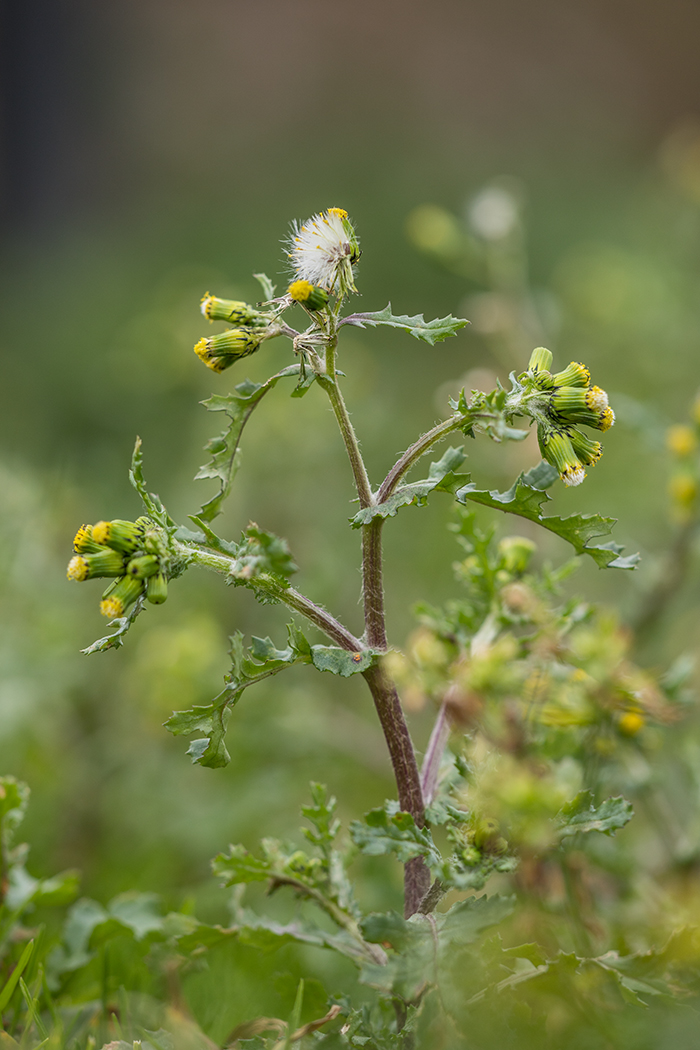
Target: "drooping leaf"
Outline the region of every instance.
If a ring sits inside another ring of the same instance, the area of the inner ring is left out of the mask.
[[[227,687],[211,704],[194,707],[185,711],[174,712],[164,723],[165,728],[174,735],[189,735],[195,732],[201,732],[208,735],[192,741],[187,751],[193,762],[211,768],[220,768],[228,764],[230,756],[225,745],[225,733],[231,707],[235,704],[241,695],[241,691]]]
[[[400,507],[407,505],[424,506],[427,502],[428,495],[433,491],[453,492],[468,481],[470,475],[455,473],[467,458],[462,448],[450,447],[440,459],[430,464],[427,478],[414,482],[401,485],[381,504],[361,509],[351,520],[352,528],[358,528],[369,523],[375,517],[387,518],[395,515]]]
[[[125,617],[115,619],[108,625],[117,627],[114,632],[99,639],[80,652],[87,655],[99,652],[104,652],[112,648],[119,648],[123,643],[126,635],[136,618],[145,609],[145,599],[142,594],[137,600]]]
[[[547,473],[539,468],[529,474],[521,474],[510,489],[505,492],[479,490],[474,483],[470,482],[456,492],[455,498],[460,504],[472,501],[506,512],[516,514],[535,522],[569,542],[578,554],[589,554],[600,567],[631,569],[639,562],[639,554],[621,557],[623,548],[614,542],[597,544],[591,543],[592,539],[610,534],[617,519],[603,517],[597,514],[574,514],[567,517],[543,516],[542,506],[551,499],[541,486],[547,479]]]
[[[580,792],[560,810],[556,820],[561,838],[581,833],[596,831],[609,835],[623,827],[632,819],[634,812],[632,804],[622,797],[608,798],[596,808],[593,804],[592,792],[585,790]]]
[[[222,434],[210,440],[205,447],[212,454],[209,463],[201,467],[195,479],[219,479],[219,491],[203,505],[199,513],[199,519],[210,522],[220,513],[222,504],[229,492],[238,466],[238,454],[242,432],[250,416],[262,399],[283,377],[300,375],[300,364],[294,364],[285,368],[262,384],[257,384],[247,380],[237,385],[231,395],[214,395],[203,403],[209,411],[226,413],[230,421]]]
[[[390,302],[384,310],[372,312],[351,314],[340,321],[340,325],[348,324],[362,328],[367,327],[386,326],[403,329],[416,338],[424,341],[432,345],[456,334],[458,330],[469,324],[469,320],[452,317],[452,315],[426,322],[423,315],[410,316],[406,315],[392,315]]]
[[[397,802],[388,799],[383,807],[371,810],[362,821],[355,821],[350,824],[350,834],[354,843],[367,855],[378,855],[393,854],[403,863],[420,856],[435,864],[440,864],[441,857],[433,842],[430,831],[426,828],[418,828],[411,814],[400,810]]]
[[[168,532],[172,533],[177,529],[177,525],[170,516],[158,496],[148,491],[143,474],[143,458],[141,437],[136,437],[129,474],[129,479],[141,498],[148,516]]]
[[[236,632],[230,639],[231,672],[226,676],[226,687],[212,703],[173,713],[163,725],[174,735],[190,735],[198,731],[207,735],[193,740],[187,752],[194,763],[213,768],[219,768],[228,764],[230,757],[224,742],[227,722],[231,711],[247,687],[274,675],[294,662],[309,662],[310,647],[302,632],[292,624],[288,626],[290,645],[282,650],[277,649],[269,638],[262,639],[254,637],[250,649],[245,649],[242,632]]]

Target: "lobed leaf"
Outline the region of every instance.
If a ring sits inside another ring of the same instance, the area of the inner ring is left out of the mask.
[[[569,542],[578,554],[589,554],[600,568],[633,569],[639,561],[639,554],[621,557],[622,547],[614,542],[596,544],[589,542],[594,538],[609,535],[617,519],[603,517],[597,514],[574,514],[567,517],[543,516],[542,506],[551,499],[541,486],[550,474],[540,466],[527,474],[521,474],[510,489],[505,492],[479,490],[474,483],[470,482],[456,492],[455,499],[464,505],[469,500],[506,512],[516,514],[535,522]]]
[[[239,464],[239,448],[243,430],[252,413],[266,394],[284,377],[300,374],[300,364],[294,364],[283,369],[260,385],[247,380],[234,387],[234,393],[226,395],[215,395],[202,402],[209,411],[225,413],[229,418],[228,426],[219,436],[211,439],[204,448],[212,454],[210,461],[199,469],[194,479],[219,479],[219,492],[202,506],[198,518],[209,523],[220,513],[223,502],[228,495]]]
[[[413,316],[403,315],[392,315],[390,302],[384,310],[365,313],[357,313],[347,316],[340,321],[340,325],[348,324],[362,328],[367,327],[386,326],[403,329],[416,338],[424,341],[432,345],[449,337],[456,335],[457,331],[469,324],[469,320],[452,317],[452,315],[426,322],[422,314]]]
[[[593,804],[593,795],[591,791],[585,790],[580,792],[560,810],[556,820],[561,838],[580,833],[595,831],[610,835],[624,826],[632,819],[634,812],[632,804],[622,797],[609,798],[596,808]]]
[[[145,609],[145,599],[142,594],[137,600],[125,617],[115,619],[108,625],[117,627],[114,632],[97,640],[89,646],[81,650],[82,654],[88,655],[99,652],[104,652],[112,648],[118,648],[123,645],[125,636],[137,617]]]
[[[397,801],[387,800],[383,807],[372,810],[365,815],[364,821],[355,821],[350,824],[349,830],[353,841],[363,853],[375,856],[379,855],[394,854],[400,862],[404,863],[419,856],[427,859],[429,863],[439,865],[442,859],[433,842],[431,832],[426,828],[418,828],[411,814],[400,810]]]
[[[141,498],[147,514],[151,518],[164,529],[171,533],[177,529],[177,525],[170,516],[158,496],[148,491],[143,474],[143,459],[141,438],[137,436],[132,456],[131,465],[129,473],[129,479]]]

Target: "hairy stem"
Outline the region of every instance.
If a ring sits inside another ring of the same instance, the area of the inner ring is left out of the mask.
[[[377,503],[381,504],[392,494],[402,479],[414,464],[419,459],[435,444],[441,440],[451,432],[460,428],[468,422],[468,418],[461,415],[456,415],[434,427],[420,438],[406,450],[389,472],[377,493]]]
[[[363,674],[372,695],[389,751],[394,772],[401,809],[411,814],[419,827],[425,824],[424,808],[418,769],[413,745],[395,685],[380,664],[367,669]],[[418,857],[405,864],[404,883],[404,913],[407,918],[416,912],[430,885],[429,871],[422,858]]]
[[[375,503],[371,487],[356,435],[341,391],[337,379],[335,365],[335,356],[337,341],[337,332],[334,328],[329,337],[326,349],[325,362],[326,371],[318,375],[318,381],[327,393],[341,433],[351,467],[361,507],[366,507]]]

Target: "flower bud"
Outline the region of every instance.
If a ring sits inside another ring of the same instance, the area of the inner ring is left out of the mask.
[[[696,450],[698,442],[696,433],[693,428],[685,425],[675,425],[668,429],[666,435],[666,443],[669,450],[675,455],[681,457],[687,456],[691,454]]]
[[[552,353],[547,349],[543,347],[539,347],[534,349],[529,360],[528,369],[533,375],[536,386],[542,389],[550,389],[554,383],[549,369],[551,365],[553,357]]]
[[[561,430],[551,430],[547,433],[540,436],[540,445],[543,456],[549,462],[558,470],[561,479],[568,486],[576,486],[582,482],[586,476],[581,463],[575,453],[570,438],[566,432]]]
[[[120,578],[113,588],[108,589],[100,604],[100,611],[102,615],[112,618],[118,618],[123,616],[130,605],[132,605],[143,592],[143,581],[127,575]]]
[[[587,436],[572,428],[569,431],[569,436],[575,452],[580,461],[586,466],[596,464],[602,455],[603,449],[600,442],[591,440]]]
[[[102,545],[98,544],[94,539],[92,533],[92,526],[88,524],[82,524],[78,530],[73,541],[73,546],[74,552],[78,554],[94,552],[104,549]]]
[[[167,599],[168,583],[166,575],[162,572],[158,572],[147,579],[146,595],[147,600],[154,604],[162,604]]]
[[[153,555],[141,555],[129,561],[127,569],[128,574],[139,579],[143,579],[155,575],[159,570],[159,559]]]
[[[255,352],[264,338],[263,331],[243,328],[232,328],[223,333],[207,338],[201,338],[194,348],[194,352],[205,364],[215,372],[221,372],[237,361]]]
[[[552,352],[543,347],[537,347],[532,352],[528,365],[528,370],[533,371],[549,371],[553,358]]]
[[[520,575],[525,572],[536,546],[531,540],[520,536],[510,536],[502,539],[498,545],[498,550],[502,560],[504,568],[513,575]]]
[[[686,511],[690,509],[698,496],[698,482],[694,476],[687,474],[678,474],[669,481],[669,491],[672,498],[678,509]]]
[[[556,385],[561,386],[586,387],[590,384],[590,373],[588,369],[583,363],[571,362],[564,371],[554,374],[553,379]]]
[[[317,311],[324,307],[328,302],[329,297],[327,291],[320,287],[312,284],[306,280],[297,280],[290,285],[288,289],[288,293],[294,302],[297,302],[304,306],[311,311]]]
[[[264,325],[270,320],[270,315],[260,311],[245,302],[218,298],[207,292],[201,301],[201,311],[204,316],[211,321],[218,320],[225,321],[232,324],[251,325]]]
[[[96,552],[74,556],[69,563],[67,570],[67,578],[81,582],[88,579],[98,577],[118,577],[124,573],[124,558],[119,552],[106,548],[102,548]]]
[[[637,734],[645,725],[645,718],[641,712],[630,710],[621,715],[618,722],[618,728],[624,735],[633,736]]]
[[[101,521],[94,525],[92,529],[93,539],[100,544],[122,552],[128,554],[136,550],[142,543],[145,531],[142,525],[134,522],[118,519],[110,521]]]

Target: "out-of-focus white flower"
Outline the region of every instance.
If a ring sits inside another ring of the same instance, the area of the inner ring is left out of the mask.
[[[345,210],[338,208],[330,208],[323,212],[315,215],[304,223],[294,225],[290,245],[289,257],[296,277],[328,291],[343,295],[349,290],[355,291],[353,267],[359,259],[360,251],[355,232]]]

